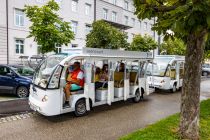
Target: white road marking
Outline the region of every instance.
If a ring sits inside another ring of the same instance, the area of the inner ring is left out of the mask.
[[[0,119],[0,124],[10,122],[16,121],[29,118],[33,116],[33,115],[37,113],[33,112],[32,113],[28,113],[17,115],[7,117],[1,118]]]

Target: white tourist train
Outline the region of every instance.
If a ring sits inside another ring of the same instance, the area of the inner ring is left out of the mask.
[[[148,65],[147,71],[149,86],[155,88],[155,89],[170,90],[171,92],[175,92],[182,87],[183,80],[184,74],[184,68],[185,58],[184,56],[172,55],[158,55],[154,58],[153,62]]]
[[[57,115],[69,112],[74,112],[76,116],[82,116],[86,114],[92,107],[106,104],[110,105],[114,102],[120,101],[122,100],[126,101],[127,99],[132,98],[134,102],[139,102],[144,95],[149,95],[149,85],[148,85],[146,72],[148,63],[152,62],[153,56],[151,52],[142,52],[128,51],[116,50],[88,48],[84,48],[79,52],[71,54],[62,54],[52,55],[48,57],[38,66],[33,79],[33,84],[31,88],[29,99],[29,104],[32,109],[46,116],[50,116]],[[67,73],[69,66],[75,62],[80,62],[81,68],[84,73],[84,86],[80,89],[71,92],[69,103],[68,107],[63,106],[65,98],[64,88],[66,84]],[[95,76],[96,68],[101,68],[104,64],[108,65],[108,79],[100,81],[103,83],[101,87],[96,87],[95,80]],[[125,67],[123,71],[119,71],[119,65],[123,63]]]

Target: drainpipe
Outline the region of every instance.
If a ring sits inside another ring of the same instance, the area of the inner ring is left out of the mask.
[[[7,37],[7,64],[9,64],[9,34],[8,27],[9,29],[8,24],[8,0],[6,0],[6,23]]]
[[[94,23],[96,20],[96,0],[94,0]]]

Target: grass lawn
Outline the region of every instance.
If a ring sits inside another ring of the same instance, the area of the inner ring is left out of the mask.
[[[119,139],[122,140],[181,140],[181,139],[178,134],[179,118],[179,114],[175,114],[154,124],[150,125],[143,129],[141,129],[128,135],[121,138]],[[200,125],[200,134],[201,140],[210,140],[210,99],[202,102],[201,103]]]

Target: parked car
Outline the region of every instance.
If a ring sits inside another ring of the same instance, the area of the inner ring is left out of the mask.
[[[34,71],[33,69],[27,66],[21,65],[9,65],[12,69],[18,73],[19,75],[27,77],[31,79],[33,79]]]
[[[31,85],[32,81],[30,78],[22,76],[15,71],[12,67],[5,65],[0,65],[0,93],[12,94],[16,94],[18,97],[23,98],[28,97],[29,95],[30,83]]]
[[[210,75],[210,64],[203,64],[202,67],[202,76],[206,76]]]

